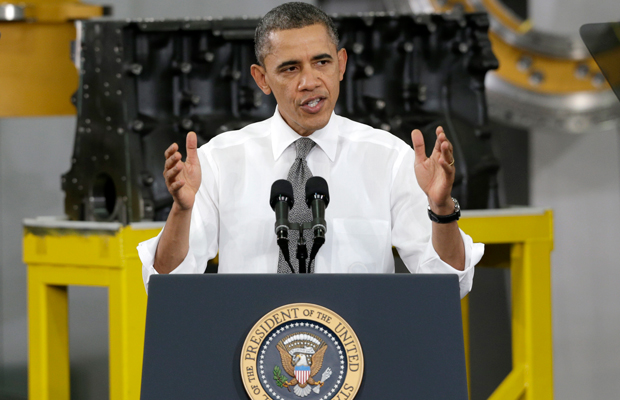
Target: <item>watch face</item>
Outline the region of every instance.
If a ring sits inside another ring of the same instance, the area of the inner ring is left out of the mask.
[[[460,212],[460,205],[457,200],[453,197],[452,196],[453,203],[454,201],[455,208],[454,212],[456,213]]]

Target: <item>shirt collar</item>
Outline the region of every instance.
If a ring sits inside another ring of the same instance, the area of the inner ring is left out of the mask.
[[[274,160],[277,160],[287,148],[301,136],[294,131],[284,120],[279,112],[277,105],[275,112],[271,122],[271,129],[272,147]],[[329,121],[324,128],[316,131],[309,136],[325,153],[332,162],[334,161],[337,149],[338,135],[337,122],[333,111]]]

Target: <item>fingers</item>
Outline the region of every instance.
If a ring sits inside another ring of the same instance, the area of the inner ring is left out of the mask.
[[[198,159],[197,150],[197,137],[195,132],[189,132],[186,138],[186,145],[187,157],[186,162],[193,164],[199,163]]]
[[[442,151],[441,150],[441,146],[444,141],[447,140],[446,136],[442,127],[438,126],[436,130],[436,134],[437,138],[436,137],[435,145],[433,151],[434,153]]]
[[[436,136],[437,136],[433,150],[433,153],[431,157],[437,159],[440,164],[450,166],[453,160],[453,147],[446,135],[443,129],[440,125],[436,130]],[[423,161],[426,159],[426,155],[424,151],[424,140],[421,132],[417,129],[412,132],[412,141],[414,145],[414,149],[416,154],[416,159],[419,159]]]
[[[174,143],[171,145],[165,150],[164,155],[166,159],[167,159],[178,150],[178,145],[175,143]]]
[[[182,156],[179,150],[179,146],[175,143],[169,146],[164,153],[166,159],[163,174],[168,191],[172,194],[177,202],[177,193],[188,181],[190,187],[198,187],[200,179],[200,164],[197,153],[197,135],[193,132],[189,132],[186,138],[186,145],[187,155],[185,163],[182,160]]]
[[[454,162],[453,148],[450,142],[446,140],[442,142],[440,149],[441,149],[441,156],[439,162],[442,167],[446,172],[450,174],[454,173],[455,169]]]
[[[182,156],[178,151],[178,145],[174,143],[168,147],[164,153],[166,159],[163,174],[167,187],[171,193],[178,191],[186,183],[181,179],[177,179],[180,173],[183,169],[183,164],[181,161]]]
[[[434,149],[434,153],[440,154],[439,160],[438,160],[444,169],[447,167],[454,168],[452,164],[454,160],[453,155],[453,147],[451,143],[447,138],[446,134],[440,125],[436,130],[436,134],[437,136]]]
[[[175,152],[166,159],[164,172],[165,171],[172,168],[176,165],[177,161],[178,163],[181,159],[181,155],[179,152]]]
[[[182,168],[182,162],[180,162],[182,155],[177,151],[170,153],[167,149],[165,154],[169,154],[165,162],[164,171],[163,173],[166,180],[173,178],[179,173]],[[174,150],[173,146],[177,146],[175,144],[168,149]]]
[[[170,184],[174,182],[176,178],[182,170],[183,168],[183,163],[178,161],[175,165],[170,168],[165,169],[163,174],[166,181],[166,182]]]
[[[417,129],[412,131],[411,136],[415,154],[416,158],[416,162],[422,162],[426,160],[425,145],[423,136],[421,131]]]
[[[175,166],[171,168],[164,171],[164,176],[166,184],[170,193],[174,195],[178,191],[185,185],[185,181],[179,175],[184,168],[184,164],[182,162],[178,162]]]

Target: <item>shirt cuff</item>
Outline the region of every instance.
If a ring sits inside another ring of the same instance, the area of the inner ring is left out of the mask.
[[[156,251],[163,229],[158,236],[138,244],[137,249],[139,257],[142,263],[142,272],[145,288],[148,295],[148,285],[151,276],[160,274],[154,269],[154,260]],[[188,274],[199,273],[194,256],[190,247],[185,258],[170,274]]]
[[[441,259],[435,250],[432,244],[432,240],[429,241],[422,257],[423,262],[419,265],[417,273],[448,274],[457,274],[459,281],[460,293],[460,297],[464,298],[471,290],[473,282],[474,271],[474,267],[480,260],[484,253],[484,244],[480,243],[474,243],[470,236],[469,236],[459,229],[464,244],[465,254],[465,267],[463,271],[458,270],[448,264]]]

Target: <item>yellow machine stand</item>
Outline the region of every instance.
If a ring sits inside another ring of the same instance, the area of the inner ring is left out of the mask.
[[[459,223],[461,229],[469,234],[475,242],[485,243],[485,254],[480,264],[486,267],[509,268],[511,279],[512,370],[488,399],[493,400],[553,400],[553,367],[551,282],[551,252],[553,248],[553,217],[551,210],[524,208],[519,209],[472,211],[465,211]],[[466,297],[462,302],[467,364],[469,365],[468,326],[468,301]]]
[[[24,221],[24,261],[28,266],[29,352],[29,400],[66,400],[70,398],[69,368],[68,304],[67,289],[69,285],[101,286],[108,288],[109,328],[109,356],[110,400],[140,399],[140,390],[147,297],[142,279],[141,266],[136,249],[138,243],[156,235],[163,224],[140,223],[125,227],[118,223],[103,223],[36,219]]]
[[[136,249],[138,243],[156,235],[161,228],[162,223],[138,223],[123,227],[117,223],[103,223],[33,219],[24,221],[24,260],[28,267],[29,327],[29,400],[69,400],[69,353],[67,285],[108,286],[109,326],[110,400],[139,399],[140,391],[146,306],[146,294],[142,280],[141,265]],[[523,209],[513,210],[467,211],[458,223],[475,241],[486,243],[486,250],[481,265],[511,269],[512,288],[512,348],[513,370],[492,395],[492,400],[548,400],[553,398],[552,340],[550,255],[553,244],[552,211]],[[466,357],[469,358],[468,344],[468,298],[463,300],[463,316],[466,345]]]

